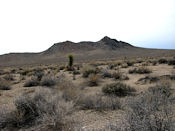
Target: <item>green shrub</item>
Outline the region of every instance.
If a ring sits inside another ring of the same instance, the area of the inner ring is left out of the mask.
[[[133,95],[134,92],[136,92],[136,89],[125,84],[118,82],[116,83],[114,83],[106,85],[102,88],[102,92],[108,95],[112,95],[121,96]]]
[[[163,59],[159,59],[158,63],[159,61],[159,64],[167,64],[168,62],[168,60],[161,58]]]

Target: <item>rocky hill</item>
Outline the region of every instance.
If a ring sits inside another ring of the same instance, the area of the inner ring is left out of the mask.
[[[121,41],[115,40],[117,39],[112,39],[106,36],[100,40],[96,42],[85,41],[77,43],[76,43],[69,41],[62,42],[58,43],[56,43],[48,49],[42,52],[36,53],[13,53],[2,55],[0,57],[0,66],[15,66],[26,65],[41,64],[45,64],[60,63],[64,62],[68,59],[66,58],[68,54],[72,54],[75,56],[75,60],[78,62],[85,62],[93,60],[102,60],[118,58],[131,57],[152,57],[170,55],[175,55],[175,50],[169,50],[149,49],[141,48],[133,46],[131,44]]]

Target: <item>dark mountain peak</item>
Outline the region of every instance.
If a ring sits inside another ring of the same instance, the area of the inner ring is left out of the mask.
[[[115,39],[111,39],[110,37],[106,36],[99,41],[101,41],[107,43],[115,42],[117,43],[119,42]]]

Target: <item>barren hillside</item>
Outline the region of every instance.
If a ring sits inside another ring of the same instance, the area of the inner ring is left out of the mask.
[[[106,36],[100,40],[96,42],[85,41],[77,43],[76,43],[69,41],[62,42],[58,43],[56,43],[48,49],[42,52],[36,53],[13,53],[2,55],[0,57],[0,66],[9,66],[26,65],[41,64],[45,64],[58,63],[65,62],[68,54],[72,54],[74,55],[77,62],[85,62],[95,60],[102,60],[119,58],[123,58],[128,57],[126,58],[137,57],[151,57],[170,56],[175,55],[175,50],[166,50],[152,49],[148,49],[137,47],[132,46],[132,45],[125,42],[116,40],[117,39],[112,39]]]

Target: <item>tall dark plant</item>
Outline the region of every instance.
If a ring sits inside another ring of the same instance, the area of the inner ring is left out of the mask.
[[[68,55],[69,63],[68,61],[68,66],[71,70],[73,66],[74,59],[73,55],[69,54],[71,55]]]

